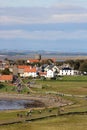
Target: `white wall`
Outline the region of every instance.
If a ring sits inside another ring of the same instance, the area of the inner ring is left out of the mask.
[[[58,75],[74,75],[74,70],[60,70]]]
[[[48,70],[47,73],[47,78],[52,78],[56,75],[55,74],[52,70]]]
[[[22,77],[31,77],[29,76],[33,77],[37,77],[37,76],[36,72],[23,72],[25,73],[19,75]]]

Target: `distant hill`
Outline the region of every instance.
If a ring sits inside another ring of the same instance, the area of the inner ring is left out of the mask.
[[[40,54],[53,55],[66,56],[87,56],[87,53],[84,53],[80,52],[82,53],[78,52],[64,52],[50,51],[40,50],[36,51],[30,50],[23,50],[25,51],[19,50],[0,50],[0,55],[7,55],[11,56],[18,55],[22,55],[35,54]]]
[[[9,50],[3,49],[5,50],[0,50],[0,58],[6,58],[4,57],[8,58],[6,57],[11,58],[26,58],[24,57],[29,58],[33,57],[34,59],[35,54],[41,54],[43,58],[44,57],[49,58],[54,58],[55,57],[57,59],[61,59],[59,60],[64,59],[71,59],[75,58],[76,60],[76,58],[80,59],[87,58],[87,53],[83,53],[77,52],[78,53],[74,52],[64,52],[50,51],[40,50],[36,51],[30,50],[23,50],[25,51],[21,50]]]

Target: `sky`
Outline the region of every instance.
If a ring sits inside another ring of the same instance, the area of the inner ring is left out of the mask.
[[[87,50],[87,4],[87,0],[4,0],[0,0],[0,50],[4,49],[13,50],[36,50],[34,51],[41,50],[53,51],[64,52],[86,52]]]

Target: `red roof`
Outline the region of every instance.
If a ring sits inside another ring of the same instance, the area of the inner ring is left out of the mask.
[[[29,68],[24,68],[24,72],[36,72],[36,67],[32,67],[34,68],[31,67]]]
[[[18,69],[22,69],[29,68],[32,66],[22,65],[18,65]]]
[[[7,81],[12,81],[13,77],[13,75],[1,75],[0,78],[1,81],[4,81],[2,80]]]
[[[47,75],[47,72],[39,72],[40,76],[44,76]]]
[[[26,72],[36,72],[36,67],[28,66],[23,65],[19,65],[18,68],[19,69],[23,69],[25,73]]]
[[[36,63],[40,61],[37,59],[30,59],[26,61],[30,63]]]

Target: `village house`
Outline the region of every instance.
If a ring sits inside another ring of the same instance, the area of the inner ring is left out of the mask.
[[[22,77],[31,77],[29,76],[33,77],[37,77],[37,68],[35,67],[30,66],[26,66],[20,65],[22,66],[18,66],[18,72],[21,78]]]
[[[55,72],[59,72],[59,67],[55,65],[46,65],[48,66],[44,67],[44,71],[47,71],[51,69],[52,70]]]
[[[0,63],[0,70],[4,70],[4,69],[9,67],[9,65],[3,60],[1,60]]]
[[[18,72],[19,75],[24,73],[24,68],[28,68],[30,66],[23,65],[19,65],[17,66]]]
[[[55,76],[55,72],[53,70],[49,69],[48,71],[47,69],[47,76],[45,77],[50,78],[54,78]]]
[[[52,65],[46,65],[48,64],[44,65],[41,67],[41,72],[39,72],[40,76],[42,76],[46,78],[51,78],[55,77],[56,73],[58,68],[56,66]]]
[[[46,77],[48,78],[52,78],[56,76],[56,74],[57,76],[59,72],[59,68],[55,65],[48,65],[44,67],[44,72],[48,72],[47,73]]]
[[[74,75],[74,69],[73,69],[69,67],[63,67],[65,68],[60,68],[60,70],[58,74],[58,75],[62,76],[69,75]]]
[[[55,72],[52,70],[47,70],[47,72],[39,72],[39,75],[40,77],[51,78],[55,77]]]
[[[43,65],[39,67],[38,65],[38,67],[36,66],[32,67],[31,65],[14,65],[10,66],[9,70],[14,74],[12,75],[19,75],[21,77],[37,77],[38,76],[48,78],[53,78],[59,75],[61,76],[68,75],[76,75],[75,70],[72,68],[71,68],[69,64],[63,64],[62,66],[58,66],[53,63],[54,64],[49,65],[47,64],[43,64]],[[40,60],[37,59],[33,60],[31,59],[32,64],[34,60],[36,62]]]
[[[13,75],[0,75],[0,82],[9,82],[10,80],[10,83],[13,79]]]
[[[39,72],[39,76],[41,77],[45,77],[46,79],[47,75],[47,72]]]
[[[31,63],[36,63],[41,62],[37,59],[29,59],[28,58],[27,63],[33,64]]]

